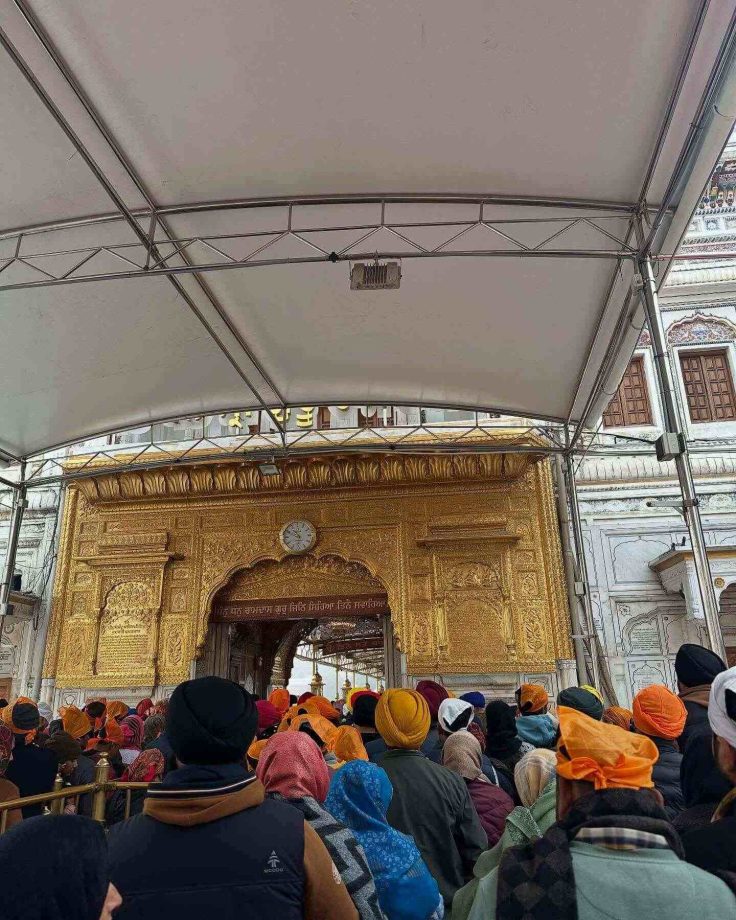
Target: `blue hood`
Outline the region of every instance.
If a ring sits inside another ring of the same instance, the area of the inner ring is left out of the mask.
[[[516,730],[519,737],[537,747],[546,747],[550,748],[554,746],[557,734],[557,726],[548,714],[536,714],[519,717],[516,721]]]

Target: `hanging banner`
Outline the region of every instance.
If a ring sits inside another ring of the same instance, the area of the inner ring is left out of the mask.
[[[382,616],[390,613],[386,594],[377,595],[356,595],[274,599],[270,600],[238,600],[214,605],[211,622],[247,622],[256,620],[315,619],[328,619],[335,616],[362,618],[368,616]]]

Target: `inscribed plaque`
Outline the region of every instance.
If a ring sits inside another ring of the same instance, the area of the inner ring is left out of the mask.
[[[122,672],[144,668],[150,664],[150,650],[149,619],[143,611],[122,611],[105,614],[102,620],[97,661],[97,669],[99,673]]]

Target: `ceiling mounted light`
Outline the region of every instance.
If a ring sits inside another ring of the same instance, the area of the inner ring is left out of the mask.
[[[264,462],[258,464],[258,468],[261,475],[266,476],[276,476],[280,474],[280,471],[278,467],[275,462]]]
[[[400,288],[401,272],[400,262],[391,262],[381,263],[377,261],[370,263],[356,263],[352,266],[350,274],[350,284],[351,290],[383,290],[396,289]]]

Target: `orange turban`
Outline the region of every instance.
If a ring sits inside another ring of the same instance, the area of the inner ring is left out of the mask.
[[[344,725],[337,728],[329,748],[334,752],[340,762],[345,762],[356,760],[368,761],[368,755],[363,744],[360,732],[351,725]]]
[[[651,775],[653,766],[659,755],[657,748],[649,738],[594,720],[578,711],[564,706],[559,706],[557,712],[559,719],[560,738],[557,755],[557,773],[566,779],[583,781],[593,784],[596,790],[611,788],[651,788],[653,784]]]
[[[108,701],[106,710],[107,722],[109,725],[110,720],[118,720],[128,715],[129,710],[129,706],[123,702],[118,700]]]
[[[254,740],[248,749],[247,756],[251,761],[257,762],[259,759],[263,750],[270,739],[263,739],[261,740]]]
[[[71,706],[61,707],[59,711],[62,719],[63,730],[77,740],[88,733],[92,730],[92,725],[88,715],[75,706]]]
[[[288,731],[300,731],[302,724],[307,724],[322,741],[324,745],[329,751],[337,730],[333,724],[322,716],[315,713],[310,713],[305,715],[300,715],[293,719],[289,727]]]
[[[290,695],[287,689],[278,688],[273,690],[269,696],[268,700],[282,715],[289,709],[290,703]]]
[[[302,704],[302,708],[306,708],[309,711],[314,712],[331,721],[337,721],[341,714],[333,707],[327,698],[320,696],[313,696]]]
[[[521,685],[516,692],[516,696],[519,710],[522,714],[532,714],[541,712],[549,703],[549,698],[547,692],[541,685],[525,683]]]
[[[615,725],[627,731],[631,731],[631,724],[633,717],[633,713],[629,710],[625,708],[616,706],[612,706],[604,710],[602,718],[602,722],[609,724]]]
[[[634,698],[633,707],[633,719],[637,730],[644,734],[665,739],[676,739],[682,734],[687,716],[687,711],[681,699],[663,685],[655,684],[642,689]]]
[[[113,719],[107,718],[103,730],[103,738],[100,740],[107,740],[119,746],[123,746],[123,734],[121,726]]]
[[[383,693],[377,705],[375,715],[375,726],[389,748],[419,749],[424,741],[429,731],[431,722],[429,707],[423,695],[413,690],[399,688],[387,690]]]
[[[279,733],[280,732],[289,730],[291,723],[299,714],[298,709],[300,708],[295,704],[287,709],[278,728]]]

